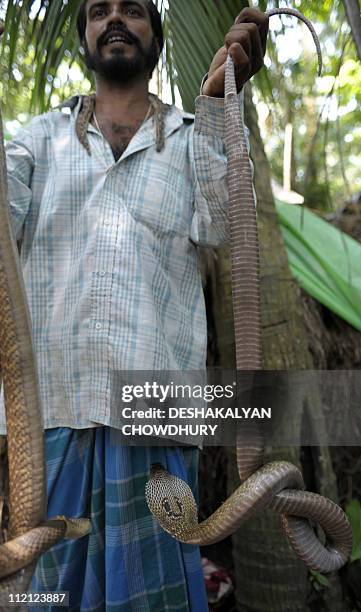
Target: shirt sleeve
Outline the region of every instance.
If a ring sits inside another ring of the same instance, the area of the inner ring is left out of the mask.
[[[201,246],[223,246],[229,243],[228,204],[227,165],[225,149],[224,99],[200,95],[196,100],[196,108],[193,138],[193,150],[195,181],[194,215],[192,221],[191,240]],[[240,113],[243,120],[244,95],[243,90],[239,93]],[[244,126],[247,142],[248,152],[249,150],[248,129]]]
[[[24,222],[30,207],[32,195],[31,185],[34,166],[33,137],[31,131],[27,129],[21,129],[13,140],[6,145],[6,157],[8,184],[8,191],[11,219],[15,240],[20,241]]]

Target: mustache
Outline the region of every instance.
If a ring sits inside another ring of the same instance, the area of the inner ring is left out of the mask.
[[[113,26],[108,27],[106,31],[98,38],[97,43],[97,48],[99,52],[100,48],[104,45],[111,34],[122,34],[132,43],[140,50],[142,50],[141,44],[139,38],[128,30],[128,29],[121,26]]]

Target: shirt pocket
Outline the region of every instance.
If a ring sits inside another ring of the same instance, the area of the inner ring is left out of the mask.
[[[141,165],[137,163],[131,173],[127,178],[125,203],[133,218],[156,232],[162,232],[184,236],[190,236],[192,220],[194,214],[193,205],[194,200],[192,180],[185,166],[185,159],[170,155],[170,150],[166,156],[167,146],[163,153],[153,155],[153,162],[151,163],[147,160]]]

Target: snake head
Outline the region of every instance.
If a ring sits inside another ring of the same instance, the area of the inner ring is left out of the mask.
[[[150,510],[165,531],[171,535],[182,541],[186,540],[186,535],[189,530],[194,528],[198,524],[196,503],[192,491],[186,482],[179,478],[172,475],[159,464],[154,464],[151,469],[150,477],[145,489],[145,494],[147,503]]]

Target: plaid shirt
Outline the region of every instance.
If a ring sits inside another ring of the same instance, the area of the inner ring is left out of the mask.
[[[64,108],[34,118],[7,147],[10,204],[14,231],[21,246],[21,260],[31,315],[35,353],[37,358],[45,428],[63,427],[84,428],[101,424],[116,427],[121,426],[120,409],[112,400],[113,373],[122,370],[197,370],[205,367],[207,337],[205,308],[197,255],[197,245],[219,246],[228,239],[226,163],[224,151],[224,100],[200,96],[196,101],[196,118],[173,107],[166,116],[164,151],[155,152],[155,131],[152,118],[142,125],[119,160],[115,162],[110,146],[91,124],[88,128],[91,157],[77,139],[74,126],[81,102],[74,109]],[[3,409],[0,427],[5,430]]]

